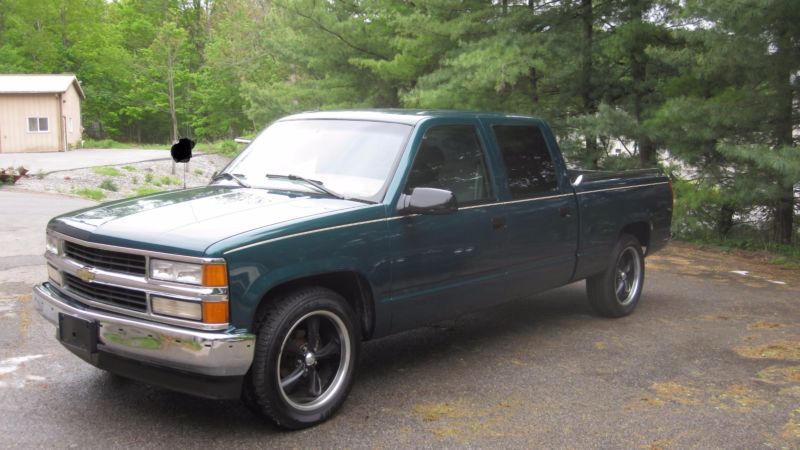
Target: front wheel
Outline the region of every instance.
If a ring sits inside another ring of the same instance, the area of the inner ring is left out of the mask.
[[[630,314],[635,308],[638,303],[644,283],[645,264],[640,242],[633,236],[623,234],[616,244],[608,267],[604,272],[588,278],[586,282],[587,294],[591,305],[595,311],[604,316],[611,317],[621,317]]]
[[[285,428],[300,429],[315,425],[329,419],[343,403],[352,385],[360,343],[353,311],[342,297],[332,291],[322,288],[305,288],[293,292],[279,299],[264,312],[258,330],[254,360],[244,388],[245,402],[258,414]]]

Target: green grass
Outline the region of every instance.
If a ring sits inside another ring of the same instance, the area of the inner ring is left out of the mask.
[[[126,165],[122,167],[122,168],[129,172],[134,172],[137,170],[136,167],[135,167],[131,165]]]
[[[182,183],[180,179],[176,177],[170,176],[164,176],[152,182],[157,186],[161,186],[163,185],[167,186],[174,185],[179,185]]]
[[[115,168],[111,167],[103,166],[105,167],[96,167],[92,170],[97,174],[105,176],[116,177],[122,176],[122,172]]]
[[[139,196],[148,195],[156,193],[163,192],[163,190],[156,187],[150,186],[141,186],[134,191],[134,195],[132,196]]]
[[[166,150],[170,148],[170,144],[134,143],[120,142],[110,139],[104,139],[98,140],[90,139],[86,139],[83,144],[82,148],[111,149],[155,149]]]
[[[200,169],[194,169],[194,174],[200,176],[204,175],[204,171]]]
[[[86,198],[97,201],[103,200],[107,196],[103,191],[99,189],[87,188],[82,188],[80,189],[73,189],[72,192],[74,194]]]

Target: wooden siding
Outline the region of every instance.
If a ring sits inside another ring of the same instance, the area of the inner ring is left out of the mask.
[[[72,83],[64,94],[49,93],[45,94],[0,94],[0,153],[25,152],[51,152],[63,150],[63,140],[62,129],[66,132],[67,142],[71,148],[77,147],[82,137],[82,125],[80,109],[80,97]],[[46,117],[48,121],[48,132],[28,132],[28,117]],[[60,111],[64,118],[59,117],[59,97],[62,101]],[[72,122],[72,127],[70,132],[70,118]]]
[[[62,113],[66,120],[67,140],[70,148],[76,148],[79,144],[82,137],[82,129],[80,97],[72,83],[69,88],[62,96],[63,104]],[[70,120],[72,120],[72,126],[70,132]]]

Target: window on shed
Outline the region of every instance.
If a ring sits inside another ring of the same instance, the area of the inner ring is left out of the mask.
[[[498,147],[502,155],[507,171],[509,189],[513,198],[525,198],[550,193],[557,191],[557,179],[554,166],[542,132],[538,127],[530,125],[496,125],[492,127]]]
[[[28,132],[48,132],[49,130],[48,118],[44,117],[29,117],[28,120]]]

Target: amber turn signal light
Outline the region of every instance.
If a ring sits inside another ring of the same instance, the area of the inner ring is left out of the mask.
[[[218,324],[227,323],[229,320],[229,305],[228,301],[219,301],[217,302],[202,302],[203,309],[202,318],[204,323],[211,324]]]
[[[203,286],[212,287],[224,287],[228,285],[226,264],[208,264],[203,266]]]

